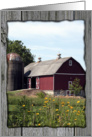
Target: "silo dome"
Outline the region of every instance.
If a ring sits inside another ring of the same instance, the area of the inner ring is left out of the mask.
[[[7,88],[7,90],[10,91],[16,90],[23,89],[24,74],[24,65],[22,59],[19,54],[15,53],[11,53],[7,54],[8,68],[8,78],[7,85],[8,83]]]
[[[11,53],[7,54],[7,59],[8,61],[12,60],[15,61],[13,60],[18,61],[22,61],[22,60],[19,54],[15,53]]]

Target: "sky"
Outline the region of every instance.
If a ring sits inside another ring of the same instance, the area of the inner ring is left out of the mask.
[[[42,57],[41,58],[42,61],[47,60],[55,59],[57,58],[57,54],[60,53],[62,58],[65,57],[72,57],[80,63],[82,67],[86,70],[84,59],[84,21],[68,21],[54,22],[28,21],[26,22],[8,22],[8,38],[11,40],[20,40],[25,44],[23,45],[30,49],[32,54],[35,55],[35,61],[38,61],[38,57]]]

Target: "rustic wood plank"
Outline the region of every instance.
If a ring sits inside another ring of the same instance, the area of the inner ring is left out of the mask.
[[[1,29],[3,32],[4,33],[8,34],[7,33],[7,26],[6,25],[7,19],[6,15],[7,16],[5,11],[1,11]]]
[[[48,21],[48,11],[41,11],[40,14],[40,20],[42,21],[46,20],[44,21]]]
[[[7,21],[20,21],[21,19],[21,11],[6,11],[7,19]]]
[[[30,128],[23,128],[23,134],[22,132],[23,136],[74,136],[74,128],[67,128],[69,127],[65,128],[64,127],[58,128],[52,128],[48,127],[36,128],[32,128],[28,127]]]
[[[74,11],[74,19],[77,20],[85,20],[86,19],[86,15],[87,11]]]
[[[91,72],[91,27],[92,29],[91,23],[92,19],[91,16],[92,12],[88,11],[87,10],[84,16],[85,16],[85,49],[84,47],[85,51],[85,55],[86,71],[86,85],[85,89],[86,93],[86,113],[85,111],[86,115],[86,128],[76,128],[75,131],[75,135],[78,136],[91,136],[91,90],[92,92],[91,85],[91,74],[90,76]],[[76,16],[74,17],[78,19],[78,15],[79,11],[77,14],[77,18]],[[79,15],[79,19],[80,17],[81,12]]]
[[[57,128],[57,136],[65,136],[66,129],[64,128],[59,128],[61,127]]]
[[[66,127],[67,128],[57,128],[57,136],[74,136],[74,128],[70,128]]]
[[[55,20],[55,12],[53,11],[45,11],[47,12],[43,11],[42,12],[40,11],[22,11],[22,20],[25,21],[44,21],[42,20],[46,21],[47,19],[47,21],[51,20]]]
[[[37,128],[30,127],[28,128],[23,128],[23,130],[22,131],[24,132],[22,132],[23,136],[43,136],[43,128],[39,128],[41,127]]]
[[[56,21],[54,22],[59,21],[71,20],[72,22],[73,18],[73,11],[49,11],[48,14],[48,20],[52,21]]]
[[[40,19],[40,11],[22,11],[22,19],[20,20],[25,21],[31,21],[29,20],[36,21],[36,20],[39,21]]]
[[[7,82],[7,68],[6,53],[7,43],[6,39],[7,35],[7,20],[12,20],[10,19],[14,18],[14,20],[19,18],[20,14],[20,11],[19,13],[19,17],[17,13],[17,18],[13,17],[11,17],[9,18],[10,11],[9,14],[5,11],[1,11],[1,30],[2,28],[1,33],[1,43],[0,45],[1,49],[0,53],[1,57],[1,132],[2,136],[20,136],[21,134],[21,128],[11,128],[11,129],[7,127],[7,98],[6,94]],[[16,14],[14,13],[13,15],[11,12],[12,16]]]
[[[74,128],[65,128],[65,136],[74,136]]]
[[[57,128],[45,127],[43,129],[43,136],[57,136]]]
[[[30,20],[35,21],[58,21],[69,20],[73,20],[73,11],[22,11],[22,20],[25,21],[32,21]]]

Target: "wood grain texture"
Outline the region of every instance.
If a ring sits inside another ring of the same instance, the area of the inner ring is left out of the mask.
[[[87,11],[74,11],[74,15],[75,13],[74,18],[76,20],[85,20],[86,19],[86,15]]]
[[[84,42],[85,40],[85,46],[84,44],[85,48],[84,49],[85,53],[84,57],[86,65],[86,85],[85,89],[86,93],[86,112],[85,110],[86,116],[86,128],[76,128],[75,132],[76,136],[90,136],[91,134],[91,90],[92,92],[91,85],[91,74],[90,76],[91,72],[91,27],[92,29],[91,23],[91,19],[92,21],[91,16],[92,12],[88,11],[87,10],[85,14],[84,12],[85,22],[85,37]],[[80,13],[79,16],[80,19],[80,15],[84,15]],[[75,17],[76,19],[76,16]],[[78,20],[78,17],[77,18]]]
[[[22,11],[22,21],[56,21],[69,20],[73,20],[73,11]]]
[[[1,54],[2,57],[1,66],[2,64],[1,71],[1,111],[2,109],[1,113],[2,121],[1,125],[2,136],[44,136],[75,136],[73,135],[80,136],[90,136],[91,134],[91,95],[91,74],[91,43],[91,27],[92,29],[91,22],[92,21],[91,16],[92,12],[90,11],[2,11],[1,14],[1,26],[2,30],[1,31]],[[31,127],[27,128],[7,128],[7,99],[6,95],[7,77],[7,72],[6,53],[6,49],[7,41],[6,43],[7,31],[7,21],[62,21],[64,20],[68,20],[72,21],[77,20],[84,20],[85,24],[85,44],[84,48],[85,54],[84,58],[85,60],[87,70],[86,73],[86,85],[85,89],[86,93],[86,128],[60,128],[48,128],[50,127],[34,128]]]
[[[7,19],[7,21],[20,21],[21,19],[21,11],[6,11]]]
[[[21,134],[21,128],[11,128],[11,129],[7,127],[7,98],[6,94],[7,80],[7,66],[6,55],[7,41],[6,42],[7,34],[7,21],[10,20],[12,19],[10,18],[14,18],[14,20],[15,20],[19,19],[15,17],[10,17],[8,13],[9,12],[3,11],[1,11],[1,45],[0,43],[1,51],[1,61],[0,59],[1,63],[1,135],[4,136],[20,136]],[[19,17],[20,14],[15,14],[17,13],[15,12],[16,13],[12,14],[12,16],[15,15]]]
[[[5,11],[1,11],[1,28],[2,32],[7,34],[7,26],[6,21],[7,23],[7,17],[5,16],[7,16]]]
[[[31,127],[27,128],[23,128],[22,131],[22,135],[25,136],[43,136],[43,128],[32,128],[34,127],[30,128]]]

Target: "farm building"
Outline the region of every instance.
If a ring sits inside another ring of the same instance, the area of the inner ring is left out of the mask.
[[[75,78],[79,78],[80,80],[80,84],[83,88],[83,90],[79,93],[83,96],[84,96],[85,78],[85,72],[81,65],[77,62],[74,58],[70,57],[61,58],[60,54],[58,54],[58,58],[53,60],[43,61],[42,62],[40,57],[38,61],[39,62],[31,63],[24,68],[24,75],[25,81],[24,81],[26,88],[33,88],[37,89],[42,90],[47,93],[57,95],[55,94],[60,94],[60,93],[64,95],[71,95],[71,91],[69,91],[69,84],[73,84],[72,83]]]
[[[7,81],[8,79],[7,84],[7,90],[10,91],[21,89],[23,88],[24,82],[24,64],[22,60],[22,59],[19,54],[15,53],[11,53],[7,54],[7,63],[8,67],[7,72],[8,76],[7,74]]]

